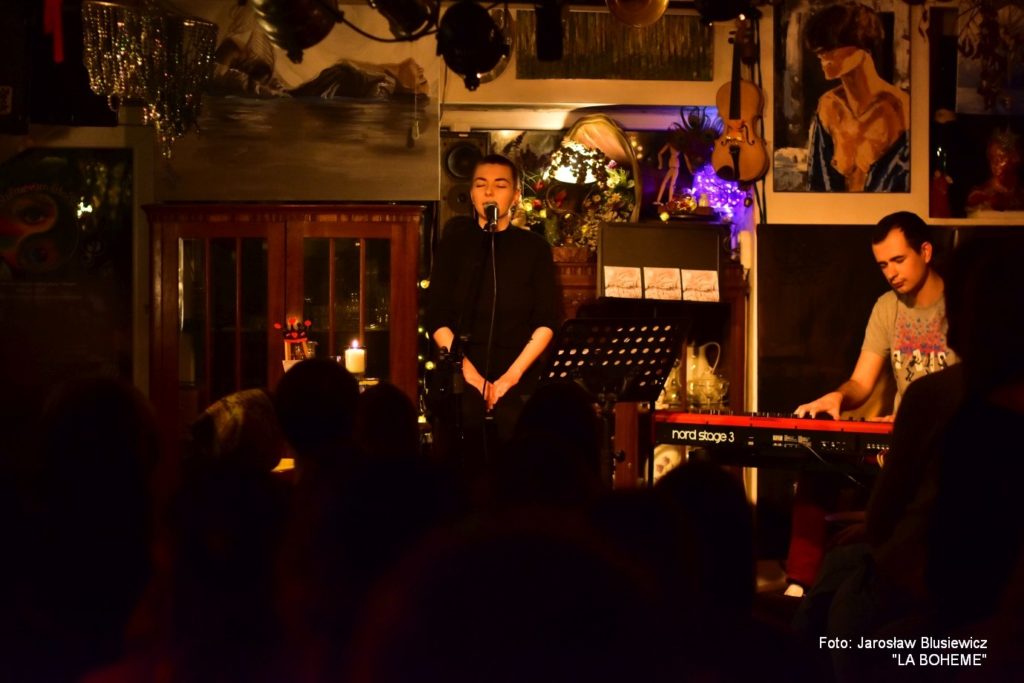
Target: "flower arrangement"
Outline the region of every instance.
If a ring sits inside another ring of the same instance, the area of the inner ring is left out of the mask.
[[[522,196],[512,221],[513,225],[544,234],[552,246],[578,246],[596,250],[600,223],[604,221],[629,221],[635,207],[635,181],[629,168],[621,167],[601,153],[587,149],[578,143],[563,144],[550,153],[539,155],[523,144],[522,133],[502,151],[515,160],[522,170]],[[557,177],[556,171],[564,165],[574,169],[588,184],[576,184],[577,177],[568,182]],[[589,175],[584,169],[583,162],[591,163],[596,158],[601,162],[589,168]],[[581,156],[577,147],[585,150]]]
[[[635,207],[635,183],[630,170],[618,167],[614,161],[610,161],[607,167],[607,174],[604,181],[596,183],[583,201],[577,229],[566,234],[566,243],[575,246],[583,246],[596,251],[600,225],[603,222],[616,222],[629,220]]]

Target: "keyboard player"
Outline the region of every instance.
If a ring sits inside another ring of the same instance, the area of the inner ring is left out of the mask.
[[[858,408],[870,397],[888,363],[897,386],[892,414],[876,419],[892,420],[904,392],[912,381],[956,363],[956,354],[947,346],[944,286],[943,279],[933,267],[934,247],[928,227],[920,217],[910,212],[898,212],[886,216],[879,221],[872,235],[872,253],[891,290],[879,297],[868,320],[861,352],[850,378],[836,389],[796,408],[794,412],[799,417],[827,416],[838,420],[841,411]],[[790,584],[787,594],[799,595],[814,582],[823,557],[826,529],[825,515],[835,506],[839,486],[835,480],[819,473],[805,473],[799,478],[793,509],[787,572]]]

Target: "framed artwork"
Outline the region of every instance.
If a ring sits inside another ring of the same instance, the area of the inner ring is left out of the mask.
[[[713,79],[714,32],[698,15],[667,14],[649,26],[637,28],[626,25],[607,12],[569,11],[564,18],[563,58],[555,61],[541,61],[537,59],[537,13],[533,10],[516,10],[516,78],[521,79],[590,79],[708,81]]]
[[[1024,181],[1021,177],[1024,149],[1024,94],[1019,84],[1017,60],[1008,58],[1008,50],[1024,37],[1023,11],[1009,3],[966,0],[957,7],[932,7],[928,31],[931,71],[931,100],[929,214],[934,217],[963,217],[1004,221],[1024,219]]]
[[[132,378],[133,169],[131,149],[31,148],[0,164],[0,320],[4,321],[5,333],[0,336],[0,356],[5,383],[2,407],[14,400],[16,412],[37,404],[57,384],[70,378],[93,376]]]
[[[204,93],[198,132],[180,138],[158,184],[161,200],[200,201],[436,201],[439,182],[439,102],[441,63],[433,36],[416,41],[380,43],[360,36],[347,25],[336,24],[322,41],[302,51],[302,60],[294,63],[269,37],[251,4],[231,0],[183,0],[177,4],[184,11],[216,23],[218,27],[214,74]],[[384,38],[391,37],[385,17],[367,5],[345,5],[345,18],[361,29]]]
[[[837,3],[830,0],[782,0],[775,11],[775,63],[780,71],[775,79],[773,179],[775,191],[844,192],[910,192],[910,145],[909,4],[898,0],[872,0]]]
[[[957,36],[956,111],[962,114],[1024,115],[1024,66],[1019,57],[1020,46],[1024,40],[1024,8],[1015,0],[963,0],[956,15]]]
[[[929,211],[932,217],[1007,218],[1024,219],[1024,182],[1021,177],[1021,167],[1024,160],[1024,121],[1022,117],[958,114],[953,118],[932,124],[933,151]]]

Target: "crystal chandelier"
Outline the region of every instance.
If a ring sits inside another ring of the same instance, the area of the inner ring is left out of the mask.
[[[154,124],[163,156],[170,158],[173,142],[197,126],[203,86],[212,74],[217,27],[212,23],[169,10],[151,0],[116,2],[85,0],[82,5],[84,49],[83,60],[88,71],[91,89],[98,94],[107,96],[111,109],[115,110],[126,101],[142,102],[145,122]]]

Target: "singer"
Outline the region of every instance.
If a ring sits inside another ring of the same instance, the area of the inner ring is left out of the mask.
[[[482,158],[475,167],[470,196],[477,220],[477,227],[452,228],[442,236],[432,272],[427,323],[438,349],[461,355],[464,384],[460,401],[435,411],[435,449],[474,470],[486,465],[497,442],[485,440],[485,418],[492,415],[498,443],[509,438],[523,404],[539,377],[538,359],[548,346],[559,321],[554,268],[550,246],[541,235],[511,225],[510,220],[520,198],[520,174],[512,160],[493,153]]]

